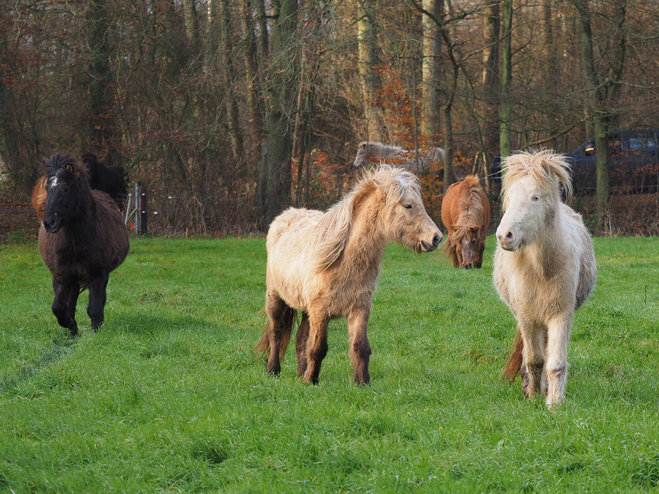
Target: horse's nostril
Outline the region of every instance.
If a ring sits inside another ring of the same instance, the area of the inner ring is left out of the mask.
[[[509,231],[506,235],[506,240],[512,240],[513,238],[513,233]]]
[[[433,238],[433,239],[432,243],[434,247],[437,247],[441,241],[439,235],[435,235]]]

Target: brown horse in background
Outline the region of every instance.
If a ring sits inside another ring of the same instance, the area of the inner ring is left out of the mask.
[[[354,371],[354,380],[359,384],[367,384],[370,379],[368,367],[371,351],[367,336],[367,327],[386,243],[397,242],[418,252],[428,252],[437,248],[443,236],[424,208],[418,177],[407,171],[382,165],[376,169],[365,173],[352,192],[326,212],[291,208],[279,215],[270,226],[267,238],[267,288],[265,309],[268,319],[264,333],[257,346],[258,350],[268,354],[267,371],[279,375],[280,364],[289,342],[297,310],[303,311],[296,338],[297,372],[304,382],[318,383],[322,361],[327,353],[328,324],[331,318],[346,317],[348,321],[349,349]]]
[[[482,266],[483,253],[490,219],[490,205],[486,195],[481,186],[478,177],[472,175],[466,177],[463,181],[452,184],[449,188],[442,202],[441,217],[442,221],[448,230],[448,239],[445,244],[444,248],[452,257],[453,267],[478,268]]]

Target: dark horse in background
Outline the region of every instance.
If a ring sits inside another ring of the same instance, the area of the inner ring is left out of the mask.
[[[94,330],[98,330],[103,322],[109,273],[122,263],[129,251],[129,238],[120,213],[114,201],[105,193],[91,188],[84,170],[70,155],[54,154],[44,162],[47,198],[39,232],[39,252],[52,274],[55,298],[51,308],[61,326],[68,329],[74,337],[78,332],[75,314],[78,296],[82,290],[89,288],[88,314]]]
[[[124,168],[120,166],[108,166],[98,160],[96,155],[90,153],[82,155],[82,160],[85,166],[87,175],[91,188],[105,192],[114,200],[119,210],[123,210],[126,202],[127,194],[127,177]],[[32,204],[37,213],[39,223],[42,219],[46,202],[46,184],[49,177],[43,176],[38,179],[33,188],[31,199]]]
[[[106,165],[102,162],[98,161],[98,157],[94,154],[87,153],[81,156],[82,161],[88,171],[88,177],[92,189],[100,190],[110,195],[121,211],[124,208],[127,195],[127,180],[126,173],[123,167]]]

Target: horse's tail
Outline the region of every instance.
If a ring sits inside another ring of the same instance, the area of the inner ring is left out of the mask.
[[[508,359],[501,378],[508,380],[513,383],[520,372],[523,358],[522,354],[524,345],[519,329],[518,328],[513,344],[513,352]]]
[[[297,311],[293,308],[287,307],[284,311],[281,322],[280,347],[280,359],[283,359],[291,338],[292,331],[296,318]],[[255,351],[262,354],[268,353],[270,349],[270,334],[275,331],[275,328],[272,320],[268,319],[266,322],[264,332],[263,334],[256,344]]]

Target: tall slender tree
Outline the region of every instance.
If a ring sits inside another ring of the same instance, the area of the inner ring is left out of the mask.
[[[386,140],[385,129],[380,115],[375,105],[375,100],[381,87],[381,79],[378,71],[380,67],[380,60],[378,52],[377,37],[376,6],[375,0],[358,0],[358,14],[357,31],[359,67],[361,79],[362,102],[364,107],[364,115],[366,122],[367,139],[372,140]]]
[[[607,217],[610,194],[609,149],[608,133],[611,129],[611,122],[616,120],[615,113],[610,111],[611,101],[619,95],[619,84],[624,68],[626,38],[622,28],[625,20],[626,4],[625,0],[617,0],[616,5],[617,42],[610,73],[602,84],[595,65],[591,16],[589,0],[572,0],[577,11],[581,28],[580,46],[581,50],[581,59],[588,97],[588,115],[595,131],[597,177],[596,182],[596,199],[597,225],[598,231],[602,231]]]
[[[499,56],[500,16],[499,0],[492,0],[485,8],[483,19],[483,27],[484,39],[482,83],[483,87],[484,117],[484,153],[486,163],[491,163],[495,156],[499,155],[499,103],[501,95],[500,91]]]
[[[512,107],[512,99],[510,93],[510,88],[512,80],[512,46],[511,42],[512,36],[513,10],[513,0],[503,0],[503,32],[502,55],[501,90],[500,117],[500,156],[504,158],[510,155],[512,151],[511,147]]]
[[[90,129],[91,149],[97,151],[106,151],[110,162],[121,160],[119,150],[115,142],[115,124],[113,119],[114,103],[113,76],[110,63],[111,50],[109,17],[106,0],[91,0],[89,4],[88,19],[88,47],[91,55],[89,67]]]
[[[276,215],[291,204],[291,191],[292,179],[291,164],[292,138],[294,127],[295,90],[298,80],[297,49],[295,45],[298,9],[297,0],[276,0],[272,30],[272,54],[267,83],[266,113],[261,163],[259,174],[257,197],[257,206],[259,213],[259,227],[265,231]]]
[[[422,133],[435,136],[432,141],[435,141],[440,131],[440,121],[441,105],[440,92],[441,70],[441,33],[437,24],[427,15],[422,16],[423,38],[422,87],[423,108]],[[423,0],[423,8],[438,18],[441,16],[442,0]],[[440,145],[437,141],[432,145]]]

